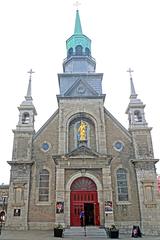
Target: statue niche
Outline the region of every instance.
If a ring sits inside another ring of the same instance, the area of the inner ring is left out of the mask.
[[[70,152],[77,148],[77,147],[84,146],[88,146],[86,147],[93,149],[91,150],[97,151],[96,145],[96,141],[95,126],[93,122],[90,118],[83,116],[83,118],[81,115],[77,116],[70,122],[68,132],[68,152]]]

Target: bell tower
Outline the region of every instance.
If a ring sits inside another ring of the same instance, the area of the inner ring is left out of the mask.
[[[150,133],[152,128],[148,127],[148,125],[145,118],[145,114],[144,110],[145,106],[141,100],[136,97],[138,96],[136,93],[133,81],[132,74],[133,70],[129,69],[130,70],[126,71],[130,73],[130,82],[131,90],[130,101],[128,107],[126,111],[126,114],[128,114],[129,126],[129,130],[131,133],[133,137],[133,143],[135,147],[135,154],[136,158],[143,158],[147,156],[148,157],[153,157],[153,150],[151,137],[151,133]]]
[[[130,80],[131,90],[130,101],[126,113],[128,114],[129,124],[129,130],[131,134],[134,150],[134,159],[131,160],[135,170],[137,181],[138,191],[140,204],[141,220],[141,227],[142,231],[149,235],[151,230],[149,226],[151,219],[156,222],[153,223],[155,232],[159,230],[158,221],[156,219],[157,203],[157,178],[155,164],[159,161],[156,159],[154,159],[153,148],[152,143],[151,132],[152,128],[148,127],[148,125],[145,118],[145,114],[144,110],[145,106],[141,100],[137,98],[137,96],[133,82],[132,75],[133,70],[129,69],[128,71],[130,74]]]
[[[12,229],[23,230],[28,230],[28,206],[29,196],[30,188],[29,190],[30,185],[31,167],[33,163],[32,158],[32,140],[34,133],[34,118],[37,113],[35,108],[32,102],[31,89],[31,77],[33,72],[31,69],[28,74],[30,74],[28,87],[27,92],[25,99],[18,108],[19,112],[19,120],[15,130],[13,130],[14,135],[13,150],[12,157],[12,161],[8,161],[8,163],[11,167],[11,171],[9,193],[9,199],[8,204],[7,215],[6,228]]]
[[[126,72],[129,72],[130,74],[130,82],[131,90],[130,101],[127,109],[126,112],[128,114],[129,124],[129,128],[131,129],[138,128],[147,127],[147,123],[145,119],[145,115],[144,110],[145,106],[141,100],[137,98],[138,94],[137,96],[135,89],[133,82],[132,75],[131,73],[134,71],[130,69]]]
[[[34,118],[37,113],[35,108],[32,102],[31,89],[31,78],[33,73],[32,68],[28,73],[30,74],[28,86],[27,93],[25,97],[25,99],[18,108],[19,112],[19,121],[17,126],[17,130],[23,131],[34,131]]]

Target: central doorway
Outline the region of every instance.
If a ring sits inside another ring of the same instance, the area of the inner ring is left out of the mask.
[[[95,217],[94,214],[95,210],[94,212],[94,204],[92,203],[84,203],[84,207],[85,217],[85,225],[87,226],[91,225],[95,225],[95,220],[94,222]]]
[[[90,178],[84,177],[80,177],[73,182],[71,186],[70,205],[70,222],[71,226],[80,226],[80,212],[84,210],[85,216],[84,221],[85,225],[90,226],[99,225],[99,208],[98,199],[97,188],[95,184]]]

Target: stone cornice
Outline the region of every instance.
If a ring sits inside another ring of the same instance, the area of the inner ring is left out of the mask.
[[[29,161],[23,160],[25,161],[7,161],[8,164],[12,166],[13,165],[33,165],[34,161]]]
[[[137,163],[152,163],[150,162],[155,163],[156,163],[160,160],[159,159],[155,159],[151,158],[149,159],[132,159],[130,160],[131,162],[136,164]]]
[[[104,94],[99,95],[97,96],[98,95],[90,96],[69,96],[57,95],[57,101],[59,102],[60,99],[103,99],[103,103],[104,102],[106,95]]]
[[[145,131],[151,131],[152,129],[152,127],[147,127],[145,123],[145,125],[140,124],[142,125],[133,125],[133,126],[129,128],[129,132],[131,133],[132,132]]]

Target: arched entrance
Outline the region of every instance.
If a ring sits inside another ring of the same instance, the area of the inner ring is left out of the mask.
[[[71,226],[80,226],[80,212],[83,211],[85,212],[85,225],[98,225],[100,224],[99,219],[99,207],[97,189],[96,184],[90,178],[86,177],[80,177],[75,180],[74,181],[71,186],[70,202],[70,206],[71,214],[70,213],[71,221]]]

